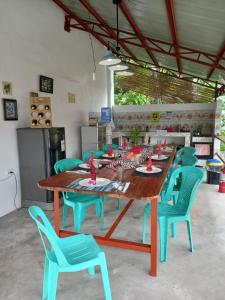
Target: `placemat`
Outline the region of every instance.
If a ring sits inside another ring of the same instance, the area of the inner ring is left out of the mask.
[[[102,186],[94,186],[94,185],[89,187],[83,186],[82,186],[78,183],[85,178],[80,178],[73,181],[69,184],[66,186],[69,188],[80,190],[86,190],[101,191],[108,192],[117,191],[117,187],[116,189],[114,185],[116,182],[117,181],[111,181],[108,185]]]

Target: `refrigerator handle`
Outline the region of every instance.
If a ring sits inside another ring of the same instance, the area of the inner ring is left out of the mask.
[[[42,129],[43,135],[44,152],[45,160],[45,174],[46,178],[50,176],[51,175],[50,158],[50,139],[49,130],[47,129]]]

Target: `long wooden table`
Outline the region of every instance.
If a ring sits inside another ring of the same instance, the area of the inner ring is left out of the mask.
[[[72,189],[67,187],[71,182],[79,178],[86,178],[90,175],[84,174],[80,174],[65,172],[52,176],[40,181],[38,185],[40,188],[49,190],[54,192],[54,225],[56,233],[61,237],[64,237],[76,234],[75,232],[63,230],[60,229],[59,202],[59,192],[74,192],[96,194],[117,199],[128,199],[128,202],[107,233],[103,236],[94,236],[97,242],[102,245],[132,250],[149,253],[150,255],[150,276],[157,276],[157,204],[160,193],[162,187],[169,169],[172,163],[175,154],[175,150],[171,153],[167,153],[166,155],[170,156],[169,159],[163,162],[154,162],[154,164],[162,168],[163,172],[161,176],[135,176],[135,170],[126,170],[124,173],[124,180],[131,183],[125,194],[119,191],[113,192],[104,192],[88,191]],[[150,240],[151,244],[146,244],[125,240],[112,238],[112,235],[118,225],[134,201],[145,201],[151,203]],[[117,174],[114,170],[104,167],[99,172],[98,177],[107,178],[111,180],[117,180]]]

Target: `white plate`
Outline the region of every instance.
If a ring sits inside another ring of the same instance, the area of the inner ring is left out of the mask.
[[[109,179],[105,178],[98,178],[97,176],[96,180],[96,184],[94,185],[90,183],[89,184],[90,178],[86,178],[80,181],[79,183],[81,186],[90,187],[96,186],[94,187],[104,186],[108,185],[111,181]]]
[[[167,151],[168,152],[173,151],[173,149],[169,147],[165,147],[167,148],[162,148],[162,150],[166,152]]]
[[[90,167],[88,163],[81,163],[83,164],[79,164],[79,167],[84,169],[88,169],[89,171]],[[99,168],[103,166],[101,164],[100,163],[98,166]]]
[[[115,156],[113,153],[112,156],[107,155],[109,154],[103,154],[102,157],[109,158],[114,158]]]
[[[152,158],[154,160],[164,160],[168,159],[168,156],[162,155],[161,154],[159,158],[158,155],[153,155]]]
[[[79,168],[90,169],[89,164],[87,163],[82,163],[77,166],[81,167]]]
[[[147,168],[147,166],[142,166],[135,169],[137,170],[135,171],[148,174],[153,174],[162,172],[162,169],[161,169],[157,167],[152,166],[152,171],[148,171]]]

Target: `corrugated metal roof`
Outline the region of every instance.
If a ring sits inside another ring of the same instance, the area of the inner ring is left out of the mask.
[[[206,78],[212,68],[220,49],[225,43],[225,0],[174,0],[170,1],[174,8],[175,21],[176,25],[179,50],[181,57],[180,59],[183,72]],[[166,4],[166,0],[123,0],[130,14],[135,21],[143,36],[151,39],[155,39],[164,42],[171,43],[168,45],[160,43],[155,46],[147,38],[145,41],[148,47],[152,49],[152,53],[160,65],[176,70],[177,66],[176,57],[164,53],[160,53],[159,46],[169,52],[170,44],[174,44],[169,22]],[[116,28],[116,9],[111,0],[90,0],[85,2],[92,6],[97,12],[108,24],[112,28]],[[94,21],[98,23],[96,19],[79,0],[57,0],[56,2],[65,4],[70,10],[78,15],[81,19]],[[134,54],[138,59],[152,63],[151,59],[142,45],[137,36],[135,38],[125,41],[126,45]],[[119,29],[133,33],[135,32],[120,9],[119,14]],[[211,79],[217,81],[220,73],[225,73],[225,53],[219,61],[221,70],[216,70],[211,74]],[[107,35],[104,26],[95,27],[96,32]],[[198,52],[186,54],[184,49],[179,47],[187,47],[195,50]],[[214,57],[207,57],[207,55],[199,55],[198,51],[206,52],[206,54],[214,55]],[[101,38],[107,43],[109,38],[102,36]],[[119,38],[126,37],[126,34],[121,33]],[[128,42],[134,42],[140,46],[134,46]],[[202,64],[196,62],[196,60],[201,60]],[[116,45],[116,41],[112,40],[113,44]],[[189,61],[194,59],[195,62]]]

